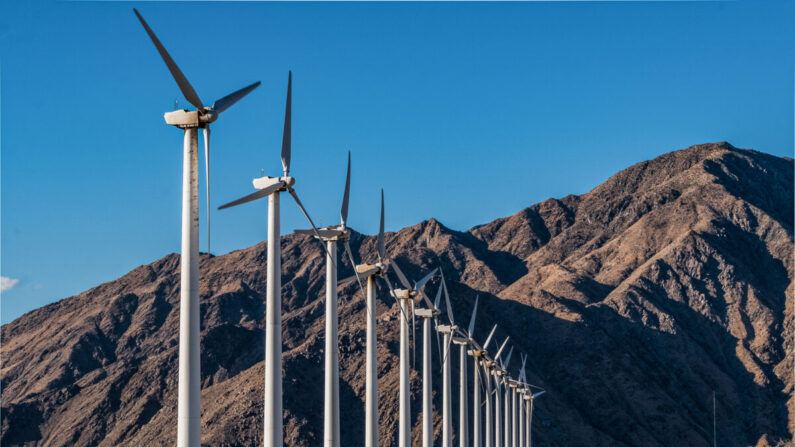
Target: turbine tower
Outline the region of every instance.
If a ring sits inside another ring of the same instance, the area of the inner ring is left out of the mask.
[[[513,350],[513,346],[507,355],[505,364],[501,364],[499,374],[504,392],[504,411],[503,415],[504,421],[504,447],[511,447],[511,423],[512,419],[511,400],[510,378],[508,375],[507,370]]]
[[[338,336],[337,256],[337,243],[342,242],[352,266],[356,266],[349,244],[350,231],[347,227],[347,222],[350,186],[350,152],[348,152],[347,169],[346,179],[340,215],[341,223],[337,226],[332,226],[319,229],[314,228],[307,230],[296,230],[295,234],[310,235],[318,234],[318,239],[325,243],[326,259],[326,286],[325,359],[324,430],[323,445],[327,447],[340,447],[339,392],[339,359]],[[355,272],[357,279],[359,274]]]
[[[268,196],[268,227],[266,291],[265,358],[264,427],[263,443],[265,447],[282,447],[283,443],[282,351],[281,276],[280,225],[280,193],[288,191],[312,227],[317,238],[322,240],[315,225],[300,201],[294,188],[295,178],[289,176],[291,152],[291,71],[288,76],[288,83],[281,157],[283,177],[261,177],[253,180],[253,186],[258,191],[223,205],[218,209],[225,209]]]
[[[527,413],[527,447],[532,447],[532,422],[534,406],[534,400],[546,392],[542,390],[533,394],[531,390],[525,397],[525,400],[529,402],[529,410]]]
[[[442,396],[443,404],[442,429],[442,447],[452,447],[452,423],[451,368],[449,356],[451,342],[454,334],[459,333],[458,327],[455,325],[454,318],[445,279],[442,271],[441,278],[441,288],[444,292],[446,307],[446,311],[450,325],[437,325],[437,331],[443,334],[443,351],[442,364],[443,392]]]
[[[494,440],[493,436],[492,403],[492,393],[490,371],[489,365],[492,363],[487,352],[487,348],[498,325],[495,324],[481,350],[476,351],[476,370],[482,368],[485,376],[482,382],[485,383],[485,406],[484,429],[484,434],[483,438],[485,447],[492,447]],[[475,402],[475,416],[479,414],[480,402]]]
[[[505,340],[498,351],[493,361],[488,362],[488,366],[494,379],[495,389],[494,422],[494,447],[502,447],[503,443],[502,432],[502,405],[501,398],[502,394],[501,390],[500,371],[498,363],[501,354],[510,338],[509,336]]]
[[[400,330],[400,374],[398,447],[410,447],[411,441],[411,419],[409,371],[409,331],[407,315],[409,303],[412,307],[412,327],[414,323],[414,299],[423,294],[422,289],[427,282],[435,275],[437,269],[435,269],[411,287],[407,279],[397,264],[393,264],[399,279],[405,289],[396,289],[390,292],[399,302],[400,310],[402,314]]]
[[[185,98],[197,111],[177,110],[164,114],[166,123],[184,130],[183,149],[182,237],[181,246],[181,260],[180,311],[177,443],[178,447],[199,446],[201,434],[200,393],[200,339],[199,268],[198,200],[198,128],[204,130],[208,240],[208,252],[210,251],[209,242],[209,165],[210,125],[224,111],[258,86],[259,81],[218,100],[210,107],[205,107],[189,82],[139,12],[134,8],[134,12],[164,61]]]
[[[422,394],[422,447],[433,447],[432,405],[431,344],[430,340],[431,324],[431,319],[435,320],[439,313],[439,303],[443,287],[440,283],[433,305],[430,301],[423,293],[423,297],[427,307],[425,308],[419,308],[414,311],[415,315],[421,317],[423,321],[423,362],[422,381],[423,385]],[[437,345],[439,350],[440,360],[442,354],[437,332]]]
[[[388,288],[392,291],[392,287],[386,274],[390,260],[385,256],[384,239],[384,197],[383,190],[381,190],[381,203],[380,224],[378,238],[378,259],[376,264],[362,264],[355,267],[356,275],[367,277],[366,308],[367,313],[366,328],[366,375],[365,408],[365,447],[378,447],[379,443],[378,422],[377,355],[376,316],[376,277],[382,277],[387,283]],[[355,279],[355,276],[341,282]]]
[[[467,358],[470,346],[473,346],[474,341],[472,338],[479,297],[476,296],[476,300],[467,330],[458,337],[453,338],[453,343],[460,346],[460,351],[459,368],[460,372],[459,409],[459,443],[460,447],[469,447],[468,406],[467,373]],[[479,390],[474,390],[477,397],[475,401],[479,400]],[[473,373],[477,375],[478,371]],[[477,380],[475,386],[478,386]]]
[[[484,345],[485,347],[481,347],[476,343],[474,339],[470,338],[472,349],[466,353],[473,357],[473,439],[472,447],[482,447],[484,437],[481,425],[481,409],[482,403],[480,397],[480,393],[483,387],[484,382],[481,376],[481,369],[483,367],[483,360],[486,353],[485,349],[489,344],[496,329],[497,325],[495,323]],[[486,387],[490,390],[488,375],[486,377]],[[487,404],[487,412],[491,412]],[[488,396],[488,391],[485,395]]]

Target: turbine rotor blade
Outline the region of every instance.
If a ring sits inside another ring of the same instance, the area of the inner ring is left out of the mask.
[[[469,337],[471,337],[473,333],[476,315],[479,298],[479,295],[476,295],[476,299],[472,314],[468,328],[467,335]]]
[[[379,260],[383,261],[385,255],[384,238],[384,193],[382,188],[381,191],[381,205],[380,224],[378,238],[378,250]]]
[[[484,344],[482,349],[485,351],[487,348],[492,338],[497,327],[497,324],[495,324],[492,329],[487,338],[485,343]]]
[[[500,357],[500,355],[507,343],[510,339],[510,335],[509,337],[506,337],[506,338],[501,346],[498,351],[495,357],[495,360],[498,360]]]
[[[449,320],[452,325],[455,325],[454,318],[447,288],[445,278],[444,280],[443,270],[440,270],[441,274],[441,284],[444,291],[445,301]]]
[[[350,151],[348,151],[348,156],[347,169],[346,180],[343,198],[340,214],[342,227],[345,228],[346,226],[348,214],[349,195],[350,189],[350,184],[351,162]]]
[[[210,146],[210,125],[206,124],[203,130],[204,143],[205,149],[205,175],[206,197],[207,234],[207,252],[210,253],[211,251],[210,245],[211,241],[210,230],[210,164],[209,160]]]
[[[438,327],[438,320],[435,316],[434,319],[434,331],[436,335],[437,346],[438,350],[439,357],[440,363],[443,359],[441,341],[440,342],[439,331],[435,329]]]
[[[439,304],[441,296],[443,286],[440,284],[439,288],[435,297],[433,307],[434,310],[439,311]]]
[[[215,101],[211,108],[216,114],[220,114],[249,93],[262,83],[258,81],[248,86],[238,90]]]
[[[424,286],[435,274],[438,269],[439,268],[436,268],[433,270],[419,281],[415,284],[414,290],[416,291],[420,291]]]
[[[360,290],[366,295],[366,293],[364,290],[360,276],[356,270],[356,266],[347,238],[344,243],[345,250],[349,258],[349,260],[354,271],[354,275],[359,285]]]
[[[281,159],[283,167],[284,176],[288,176],[290,169],[291,147],[291,70],[288,75],[288,87],[285,111],[285,117],[281,155]]]
[[[253,193],[236,200],[220,206],[218,209],[223,209],[235,206],[255,200],[260,198],[265,197],[276,191],[284,186],[284,182],[279,182],[267,188],[259,190]]]
[[[199,110],[203,109],[202,102],[193,88],[186,78],[147,23],[138,11],[134,7],[134,12],[145,29],[150,38],[153,42],[176,82],[186,100]]]
[[[300,209],[309,222],[317,239],[320,243],[324,251],[328,257],[332,262],[336,263],[336,258],[332,257],[329,252],[319,233],[317,228],[303,205],[297,195],[294,189],[290,187],[288,190],[290,194],[293,198]],[[355,265],[354,268],[355,271]]]
[[[399,280],[404,287],[408,290],[412,290],[412,288],[406,277],[403,273],[402,271],[399,267],[397,263],[391,262],[390,264],[393,266]]]
[[[506,360],[502,368],[507,370],[512,354],[514,347],[511,347],[508,354],[506,358]]]

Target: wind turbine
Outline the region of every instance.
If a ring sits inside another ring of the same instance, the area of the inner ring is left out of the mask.
[[[300,201],[294,188],[295,178],[289,176],[291,152],[291,71],[288,76],[288,85],[281,156],[283,171],[283,177],[261,177],[253,180],[253,186],[258,191],[223,205],[218,209],[225,209],[268,196],[268,225],[266,303],[265,366],[264,421],[264,447],[281,447],[283,443],[283,407],[282,388],[281,269],[280,232],[280,193],[288,191],[312,227],[317,238],[322,240],[315,225]]]
[[[199,268],[198,200],[198,128],[204,129],[206,181],[207,185],[208,247],[209,253],[209,167],[210,125],[224,111],[258,86],[259,81],[217,100],[211,107],[205,107],[189,82],[139,12],[133,10],[167,66],[186,100],[195,107],[196,111],[180,110],[165,113],[164,117],[167,124],[183,129],[183,174],[180,308],[178,411],[177,446],[199,446],[201,434],[200,393],[200,339]]]
[[[513,350],[513,346],[507,355],[505,363],[501,365],[499,373],[504,391],[504,447],[511,447],[511,424],[512,420],[511,399],[510,377],[508,375],[507,370]]]
[[[340,447],[339,392],[339,363],[338,330],[337,261],[337,243],[342,242],[352,266],[356,265],[353,259],[349,244],[350,231],[347,227],[347,222],[350,186],[350,152],[348,152],[346,180],[340,214],[341,223],[337,226],[331,226],[319,229],[314,228],[307,230],[296,230],[295,234],[310,235],[317,234],[317,238],[325,243],[326,255],[326,275],[325,372],[324,417],[324,437],[323,445],[329,447]]]
[[[452,447],[452,436],[451,381],[451,367],[449,359],[449,350],[452,339],[454,333],[458,333],[458,328],[455,324],[451,305],[443,273],[442,272],[440,288],[444,291],[447,315],[450,325],[437,325],[437,331],[443,334],[443,340],[444,354],[442,358],[443,396],[442,394],[443,406],[442,429],[442,447]]]
[[[460,337],[456,337],[451,341],[460,346],[460,357],[459,361],[460,379],[459,406],[459,441],[460,447],[469,447],[468,408],[467,371],[467,359],[469,347],[473,345],[474,341],[472,338],[479,297],[477,296],[467,330],[462,332]],[[477,397],[476,402],[479,397],[479,389],[474,391]],[[473,374],[478,375],[477,366]],[[476,424],[476,430],[480,429]],[[476,388],[478,385],[476,378]]]
[[[400,309],[402,314],[400,330],[400,377],[399,410],[399,426],[398,441],[399,447],[409,447],[411,442],[410,408],[409,371],[409,329],[407,316],[409,301],[413,309],[416,296],[424,295],[421,288],[436,274],[436,268],[419,281],[412,287],[397,264],[393,264],[399,279],[405,289],[396,289],[390,292],[399,302]],[[412,327],[414,323],[414,314],[412,310]]]
[[[431,324],[431,319],[435,320],[439,313],[439,302],[443,287],[440,283],[433,305],[424,293],[423,295],[427,308],[416,308],[414,314],[423,319],[423,363],[422,380],[423,384],[422,397],[422,443],[423,447],[432,447],[433,443],[432,408],[432,403],[431,346],[430,338]],[[437,343],[441,358],[441,346],[438,341],[437,337]]]
[[[385,256],[384,239],[384,197],[382,188],[381,193],[381,203],[380,224],[378,238],[378,259],[376,264],[362,264],[355,267],[356,275],[367,277],[366,307],[367,311],[366,330],[366,364],[365,421],[365,447],[378,447],[379,443],[378,422],[377,355],[376,316],[376,283],[375,279],[378,275],[385,280],[391,291],[392,287],[386,274],[390,260]],[[351,280],[357,277],[355,276],[350,278]]]
[[[514,421],[515,432],[514,445],[520,447],[524,445],[526,440],[525,436],[524,403],[523,395],[524,397],[525,368],[527,357],[526,353],[521,355],[522,363],[519,375],[514,387],[514,398],[513,405],[516,418]]]
[[[534,393],[530,390],[524,397],[525,400],[529,402],[529,410],[527,413],[527,447],[532,447],[532,423],[534,404],[534,400],[546,392],[544,390]]]
[[[494,380],[495,388],[494,422],[494,447],[502,447],[502,431],[501,398],[502,394],[501,389],[501,384],[499,372],[499,367],[498,363],[502,352],[510,338],[511,337],[507,337],[498,351],[493,361],[488,362],[488,366],[491,371]]]
[[[473,422],[474,426],[473,437],[473,447],[479,447],[485,444],[485,447],[492,447],[492,440],[491,413],[492,409],[491,402],[491,382],[487,365],[488,359],[487,349],[498,325],[495,324],[489,334],[482,348],[473,341],[473,348],[467,353],[473,356],[474,360],[473,393]],[[481,414],[480,389],[483,383],[485,383],[485,418],[483,434],[481,433],[480,414]],[[486,380],[482,380],[480,373],[482,367]]]

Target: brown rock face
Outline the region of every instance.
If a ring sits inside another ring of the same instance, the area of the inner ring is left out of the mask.
[[[534,442],[547,446],[712,446],[712,392],[716,391],[719,446],[788,445],[795,432],[793,298],[793,161],[720,143],[694,146],[627,168],[587,194],[540,202],[516,214],[464,232],[452,231],[433,219],[386,236],[387,250],[413,280],[437,265],[443,269],[451,290],[456,321],[467,322],[476,294],[481,295],[476,337],[485,338],[491,325],[499,322],[498,339],[509,335],[517,350],[528,353],[528,379],[548,391],[536,404]],[[176,435],[177,356],[179,303],[179,256],[172,254],[108,283],[31,312],[2,327],[2,445],[101,446],[173,445]],[[261,444],[264,353],[265,242],[224,256],[201,258],[202,440],[210,446],[252,446]],[[285,439],[288,446],[319,446],[322,435],[322,398],[324,265],[319,244],[307,237],[285,236],[283,242]],[[340,320],[342,445],[363,444],[364,354],[364,299],[355,282],[340,289]],[[378,317],[379,354],[380,430],[383,445],[395,445],[397,428],[398,362],[398,310],[380,282]],[[375,260],[376,238],[355,234],[351,245],[358,259]],[[420,383],[417,373],[413,375],[414,439],[420,441]],[[457,387],[458,350],[453,350],[453,387]],[[342,258],[340,277],[352,274],[351,265]],[[436,279],[427,288],[435,293]],[[454,415],[459,406],[454,392]]]

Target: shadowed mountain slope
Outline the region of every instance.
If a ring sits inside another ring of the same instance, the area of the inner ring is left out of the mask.
[[[432,219],[386,236],[386,248],[412,280],[438,265],[445,271],[458,323],[467,322],[476,294],[482,299],[475,336],[484,339],[492,324],[499,323],[498,340],[510,335],[515,348],[529,354],[528,378],[549,392],[536,405],[533,441],[547,446],[712,446],[712,391],[717,393],[718,444],[725,446],[787,446],[795,431],[795,401],[793,397],[793,161],[720,143],[694,146],[627,168],[586,194],[546,200],[511,216],[459,233]],[[171,445],[175,440],[179,298],[179,256],[172,254],[108,283],[31,312],[2,327],[2,421],[0,441],[3,445]],[[260,445],[262,434],[263,353],[266,243],[223,255],[201,257],[202,440],[212,446]],[[318,446],[322,436],[324,304],[324,267],[321,246],[310,238],[288,235],[283,238],[285,440],[291,446]],[[342,445],[363,444],[364,354],[364,299],[355,282],[340,288],[340,320]],[[398,381],[398,308],[379,282],[378,347],[381,440],[384,446],[396,444]],[[351,244],[357,259],[375,260],[376,238],[354,233]],[[416,371],[412,372],[414,439],[419,443],[421,382]],[[353,274],[349,262],[341,259],[340,278]],[[457,388],[457,350],[453,350],[454,384]],[[435,293],[437,279],[426,288]]]

